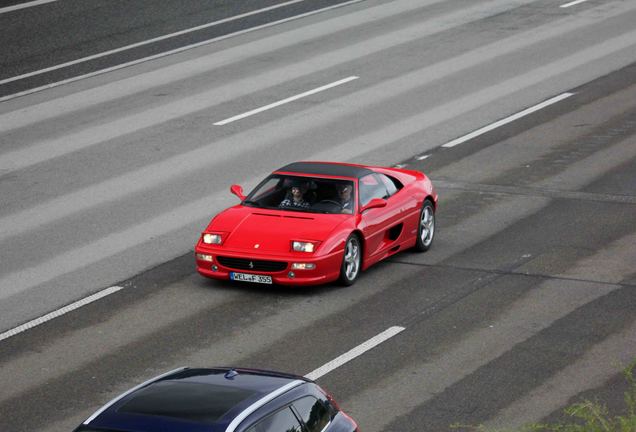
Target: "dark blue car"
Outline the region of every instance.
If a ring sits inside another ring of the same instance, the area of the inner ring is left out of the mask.
[[[183,368],[162,375],[133,388],[102,407],[77,428],[75,432],[312,432],[358,432],[357,423],[340,409],[332,397],[312,381],[300,376],[276,372],[249,369],[216,368],[210,369]]]

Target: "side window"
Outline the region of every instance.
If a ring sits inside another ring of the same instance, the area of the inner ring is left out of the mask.
[[[388,198],[389,195],[385,184],[377,174],[370,174],[359,179],[359,187],[360,205],[363,206],[365,205],[374,198]]]
[[[294,407],[296,408],[307,428],[308,432],[322,432],[324,428],[328,425],[331,419],[330,413],[328,407],[320,400],[312,396],[308,396],[298,400],[293,403]]]
[[[385,174],[379,174],[380,177],[382,181],[385,185],[388,191],[389,195],[390,196],[394,195],[397,191],[401,189],[403,186],[398,180],[392,177],[384,175]]]
[[[291,408],[287,407],[267,417],[260,421],[255,425],[249,428],[246,432],[302,432],[302,427],[298,420],[292,411]]]
[[[282,182],[280,178],[276,177],[271,177],[258,187],[258,189],[253,191],[248,198],[252,201],[255,201],[262,205],[277,205],[280,200],[278,195],[280,195],[281,187]]]

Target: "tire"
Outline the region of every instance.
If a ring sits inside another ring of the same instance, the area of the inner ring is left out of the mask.
[[[418,231],[415,246],[415,250],[421,252],[428,251],[432,245],[435,232],[435,209],[432,202],[428,199],[426,199],[422,207],[420,214],[418,226]]]
[[[345,286],[350,286],[354,284],[360,274],[362,259],[362,250],[359,237],[355,234],[351,234],[347,239],[345,243],[343,258],[340,271],[340,283]]]

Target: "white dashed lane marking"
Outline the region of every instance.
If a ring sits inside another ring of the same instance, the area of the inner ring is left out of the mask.
[[[341,85],[360,78],[357,76],[351,76],[334,82],[296,95],[250,111],[226,119],[213,124],[219,126],[224,125],[262,112],[294,101]]]
[[[441,146],[445,148],[451,148],[499,127],[533,113],[567,98],[575,94],[566,92],[519,112],[508,117],[486,126],[468,134],[453,140]]]
[[[403,331],[406,328],[398,326],[393,326],[386,330],[338,357],[322,366],[304,376],[310,380],[315,380],[323,376],[366,352]]]
[[[123,287],[118,286],[114,286],[105,289],[59,309],[33,320],[0,334],[0,341],[11,337],[65,314],[93,302],[123,289]]]
[[[577,0],[561,5],[560,8],[567,8],[587,1],[589,0]]]

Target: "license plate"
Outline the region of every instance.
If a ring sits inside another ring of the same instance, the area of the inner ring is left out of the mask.
[[[230,272],[230,280],[258,283],[267,284],[272,284],[272,280],[271,276],[268,276],[251,274],[232,272]]]

